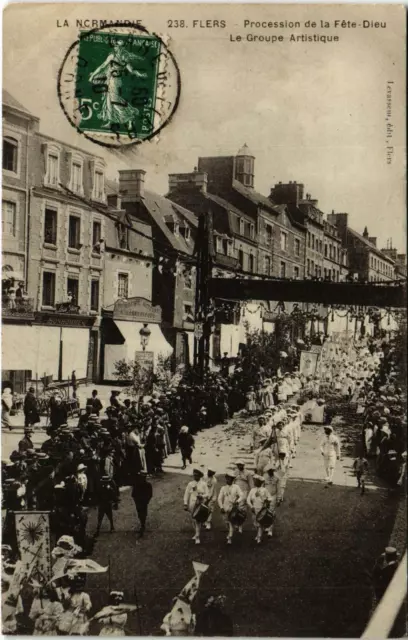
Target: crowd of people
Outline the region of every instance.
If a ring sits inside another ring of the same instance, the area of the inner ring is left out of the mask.
[[[267,410],[261,415],[252,430],[252,446],[255,456],[255,472],[246,468],[244,460],[238,460],[233,468],[227,469],[225,473],[225,484],[219,489],[215,468],[207,468],[206,477],[202,468],[198,466],[193,467],[193,478],[187,485],[184,495],[184,508],[190,513],[194,530],[193,539],[196,545],[201,543],[201,528],[211,529],[214,510],[218,507],[227,525],[227,545],[231,544],[235,532],[242,533],[248,510],[251,512],[256,533],[255,542],[260,545],[264,532],[269,537],[273,537],[273,528],[277,509],[283,501],[288,476],[300,437],[303,418],[299,405],[293,404],[286,406],[280,403]]]
[[[95,389],[90,396],[76,424],[68,426],[67,407],[58,392],[51,398],[46,430],[47,438],[38,449],[34,446],[32,436],[39,417],[34,390],[30,387],[24,402],[25,428],[17,448],[2,465],[3,508],[7,512],[3,528],[3,599],[7,604],[8,590],[19,562],[14,512],[26,510],[49,511],[52,536],[55,541],[53,575],[61,572],[61,557],[66,561],[88,559],[105,517],[114,532],[114,512],[120,507],[120,486],[130,486],[140,524],[139,535],[143,537],[153,489],[148,478],[163,475],[163,462],[170,453],[180,452],[182,468],[193,464],[193,477],[185,489],[183,504],[192,519],[195,545],[201,543],[203,529],[211,530],[215,511],[219,510],[226,524],[226,544],[232,544],[233,537],[242,533],[248,514],[252,515],[256,544],[261,544],[263,537],[273,537],[277,510],[284,499],[286,485],[302,432],[305,414],[301,407],[307,398],[323,403],[329,397],[351,406],[362,426],[359,451],[354,466],[357,482],[363,493],[370,458],[374,456],[377,472],[389,474],[396,485],[403,485],[406,472],[406,390],[399,385],[398,346],[393,339],[363,339],[342,345],[328,339],[322,346],[319,369],[313,376],[304,376],[297,370],[285,373],[260,369],[250,388],[243,390],[240,384],[240,362],[231,375],[227,369],[208,375],[204,385],[186,379],[164,391],[155,391],[137,401],[123,397],[118,389],[112,390],[109,405],[104,407]],[[33,585],[29,617],[34,635],[68,634],[83,635],[88,632],[92,605],[84,588],[83,575],[71,570],[62,582]],[[254,469],[248,469],[242,459],[225,471],[225,483],[220,487],[215,468],[203,468],[194,454],[195,436],[198,431],[226,421],[242,408],[247,416],[250,433],[250,450],[254,455]],[[121,635],[126,626],[128,612],[121,593],[111,592],[106,615],[100,613],[101,635]],[[332,413],[324,426],[325,434],[320,446],[326,487],[332,485],[336,462],[341,456],[340,441],[331,423]],[[16,633],[23,603],[16,598],[5,627],[8,633]],[[97,526],[93,536],[88,535],[87,521],[89,506],[98,507]],[[109,608],[121,605],[124,609],[116,609],[109,616]]]

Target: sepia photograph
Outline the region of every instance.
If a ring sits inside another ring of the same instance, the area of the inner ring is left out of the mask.
[[[150,636],[312,638],[395,638],[407,635],[407,458],[406,7],[389,4],[20,3],[8,4],[3,11],[1,309],[2,634],[16,636]]]

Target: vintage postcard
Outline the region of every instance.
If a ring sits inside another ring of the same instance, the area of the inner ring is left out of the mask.
[[[24,3],[7,5],[3,15],[2,330],[2,633],[14,635],[195,636],[386,638],[404,636],[406,616],[406,190],[406,9],[399,5]]]

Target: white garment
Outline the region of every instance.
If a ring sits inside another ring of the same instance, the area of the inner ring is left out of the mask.
[[[235,504],[242,502],[244,497],[242,492],[239,486],[235,484],[230,485],[224,485],[220,490],[218,497],[218,504],[221,510],[223,510],[227,513],[229,513]]]
[[[202,478],[198,481],[193,480],[188,483],[184,495],[184,505],[188,507],[189,512],[192,513],[193,512],[197,502],[197,498],[200,497],[204,501],[208,496],[208,490],[207,483]]]
[[[321,453],[326,457],[332,456],[336,457],[340,457],[340,443],[338,437],[332,433],[330,435],[326,435],[322,440],[320,446]]]
[[[269,492],[265,487],[254,487],[249,493],[247,499],[247,503],[251,510],[257,514],[265,507],[267,502],[272,502],[272,497]]]

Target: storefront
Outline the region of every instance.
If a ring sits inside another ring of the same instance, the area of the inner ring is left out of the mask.
[[[3,322],[2,333],[2,369],[9,371],[31,371],[31,380],[52,376],[52,380],[66,380],[70,378],[74,369],[78,379],[87,377],[90,330],[94,321],[93,317],[58,314],[54,313],[34,313],[30,323]]]
[[[173,349],[166,339],[161,328],[161,307],[153,306],[147,299],[137,297],[119,300],[111,307],[103,310],[101,329],[102,337],[101,352],[101,379],[105,381],[112,381],[117,379],[115,363],[123,359],[128,363],[136,361],[151,362],[151,366],[155,368],[160,358],[167,358],[172,355]]]

